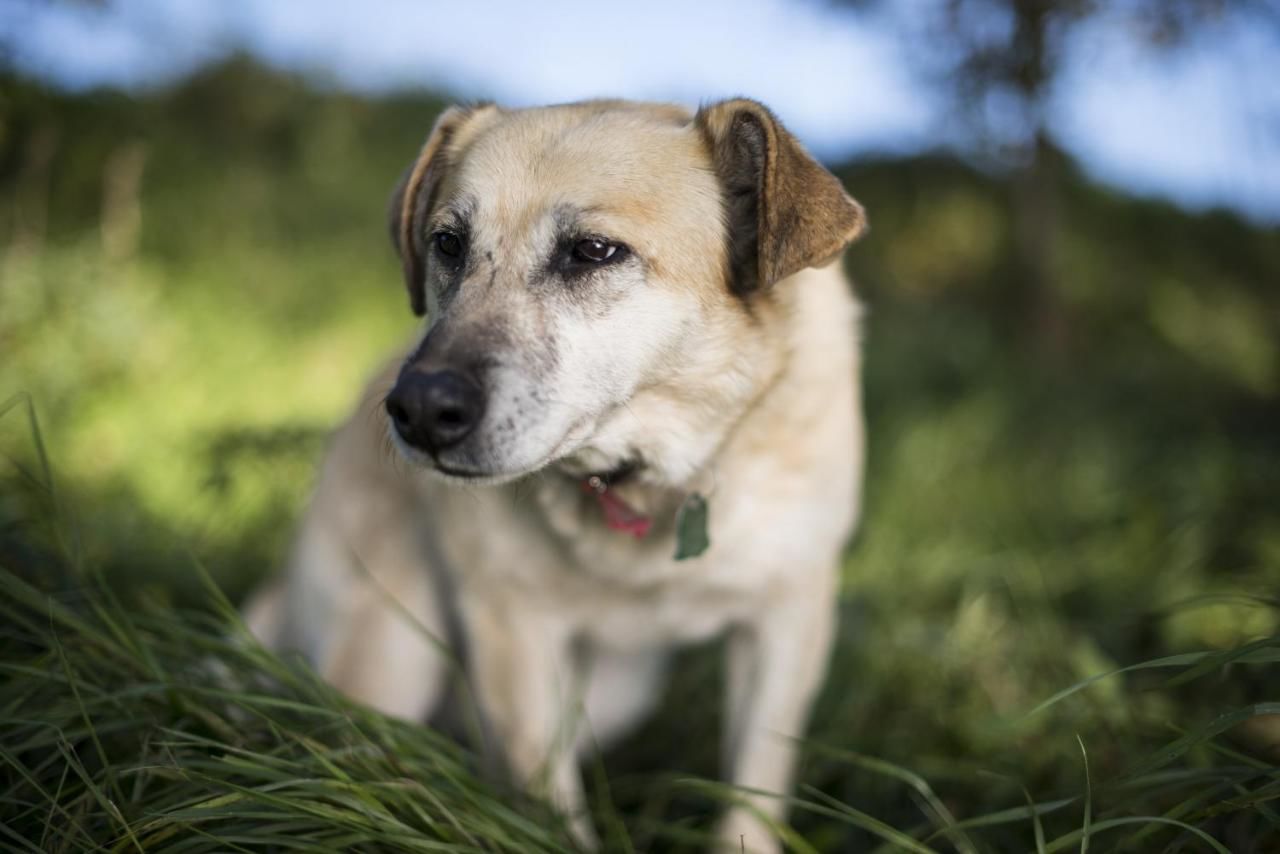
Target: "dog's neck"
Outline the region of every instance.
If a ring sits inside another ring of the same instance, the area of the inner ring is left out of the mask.
[[[677,460],[664,452],[662,433],[645,435],[639,448],[630,448],[620,457],[625,461],[610,465],[617,457],[594,449],[557,464],[562,484],[577,495],[586,521],[640,539],[661,534],[675,518],[678,509],[694,492],[707,496],[715,489],[716,460],[738,429],[772,392],[785,372],[788,355],[780,348],[767,371],[757,362],[750,393],[743,394],[735,401],[715,399],[714,389],[708,391],[707,399],[713,401],[704,411],[714,414],[703,423],[682,425],[674,434],[682,436],[685,456]],[[688,454],[691,434],[706,440],[699,455]],[[635,404],[627,408],[628,417],[643,406]]]

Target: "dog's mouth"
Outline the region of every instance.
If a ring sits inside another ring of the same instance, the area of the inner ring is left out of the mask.
[[[495,473],[479,471],[471,471],[453,467],[440,462],[438,459],[431,462],[431,467],[437,472],[448,477],[468,481],[474,481],[483,479],[487,477],[494,477]]]
[[[594,428],[594,418],[583,417],[570,426],[551,450],[532,463],[508,468],[486,468],[461,465],[411,446],[390,425],[388,432],[394,447],[407,461],[449,482],[472,485],[498,485],[514,481],[543,470],[578,451],[589,438]]]
[[[480,470],[460,467],[440,460],[437,455],[425,453],[409,446],[396,433],[395,429],[390,430],[393,443],[404,457],[446,482],[461,485],[498,485],[514,481],[554,466],[559,474],[597,502],[604,524],[610,529],[642,539],[649,535],[654,518],[639,511],[618,494],[615,488],[633,480],[644,466],[637,456],[626,457],[620,462],[608,464],[596,453],[587,453],[574,458],[587,442],[592,431],[588,429],[589,419],[583,419],[567,431],[551,452],[533,465],[509,471]]]

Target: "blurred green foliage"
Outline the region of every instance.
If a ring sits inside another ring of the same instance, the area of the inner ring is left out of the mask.
[[[1063,160],[1056,171],[1055,339],[1044,339],[1018,280],[1008,180],[946,156],[852,163],[838,171],[870,213],[873,231],[848,257],[864,302],[870,448],[866,517],[847,564],[846,620],[812,737],[926,773],[958,816],[1022,804],[1022,785],[1039,797],[1079,792],[1085,780],[1076,733],[1086,742],[1093,780],[1117,780],[1159,744],[1233,706],[1276,698],[1276,679],[1253,665],[1235,664],[1217,684],[1170,685],[1147,671],[1105,680],[1029,718],[1025,713],[1066,685],[1137,661],[1187,651],[1220,649],[1277,632],[1280,550],[1280,234],[1223,212],[1193,214],[1094,185]],[[84,564],[102,568],[121,595],[200,602],[192,561],[203,563],[234,598],[279,563],[327,433],[352,403],[365,377],[415,330],[385,233],[384,199],[443,102],[416,94],[373,100],[327,91],[238,58],[156,93],[64,95],[12,76],[0,77],[0,395],[30,393],[78,537],[51,529],[46,496],[30,486],[35,455],[26,423],[11,411],[0,422],[0,448],[15,464],[0,475],[0,558],[37,577],[61,533]],[[671,808],[643,772],[676,768],[714,775],[712,659],[695,655],[671,689],[676,709],[707,709],[706,715],[664,715],[608,761],[618,804],[640,816]],[[902,828],[920,815],[901,787],[812,753],[803,780]],[[1261,820],[1252,809],[1203,817],[1221,838],[1254,844]],[[1280,758],[1280,724],[1268,718],[1229,742],[1256,757]],[[796,820],[821,849],[869,840],[803,815]],[[1190,767],[1206,767],[1218,746],[1198,745],[1184,756]],[[1184,796],[1173,783],[1142,808],[1164,809]],[[1002,842],[1030,847],[1026,826]]]
[[[135,99],[112,93],[65,97],[16,80],[4,86],[2,150],[5,195],[0,230],[6,237],[0,293],[1,389],[32,393],[53,447],[56,467],[78,496],[77,510],[93,555],[112,562],[128,561],[135,575],[169,581],[172,552],[191,549],[227,573],[237,591],[278,559],[291,518],[304,497],[321,438],[355,397],[366,374],[412,331],[388,245],[382,211],[387,192],[440,103],[417,97],[372,104],[316,91],[241,60],[202,74],[173,91]]]

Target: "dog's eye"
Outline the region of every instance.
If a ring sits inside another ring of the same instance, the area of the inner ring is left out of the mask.
[[[455,259],[461,256],[463,249],[463,243],[461,238],[457,234],[447,231],[440,231],[435,233],[433,240],[438,251],[443,255],[449,258]]]
[[[574,246],[572,252],[574,260],[582,262],[595,263],[601,263],[614,257],[621,247],[617,244],[611,243],[598,238],[589,238],[578,241]]]

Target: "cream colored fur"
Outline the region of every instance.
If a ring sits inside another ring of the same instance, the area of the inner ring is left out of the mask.
[[[286,573],[263,591],[248,610],[251,627],[269,646],[302,651],[324,676],[351,696],[394,715],[421,721],[436,711],[448,685],[460,628],[465,676],[513,774],[564,810],[584,843],[593,839],[576,762],[587,747],[612,742],[655,705],[667,655],[678,646],[727,634],[725,776],[735,784],[769,793],[727,813],[718,832],[725,850],[777,851],[779,841],[751,810],[781,821],[811,700],[822,680],[834,627],[839,562],[858,515],[863,449],[856,306],[837,259],[743,294],[727,284],[727,219],[712,146],[683,109],[662,105],[596,102],[522,112],[483,107],[468,113],[442,148],[450,159],[427,228],[451,198],[471,200],[474,267],[446,306],[426,264],[428,332],[461,340],[492,323],[503,328],[489,385],[490,409],[471,448],[452,463],[482,474],[467,484],[432,471],[434,460],[402,443],[391,453],[381,401],[395,380],[400,359],[373,381],[356,413],[336,434]],[[530,285],[566,204],[587,221],[582,227],[625,241],[636,258],[597,280],[588,306]],[[616,492],[655,521],[643,541],[609,529],[578,479],[632,458],[643,467]],[[694,490],[709,497],[711,549],[693,560],[674,561],[674,516],[681,501]],[[550,340],[555,342],[555,366],[532,370]]]

